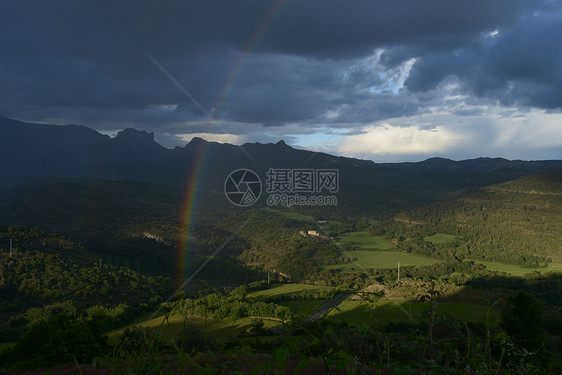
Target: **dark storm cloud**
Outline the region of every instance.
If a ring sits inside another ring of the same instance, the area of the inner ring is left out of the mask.
[[[420,56],[416,62],[406,83],[408,89],[415,92],[423,92],[433,89],[444,79],[449,76],[457,76],[468,92],[474,96],[500,100],[503,105],[520,106],[531,106],[548,109],[562,108],[562,21],[562,9],[557,9],[547,13],[525,14],[512,26],[495,30],[493,34],[485,33],[473,38],[472,42],[455,49],[424,53],[414,46],[409,54]],[[398,53],[389,52],[388,60],[400,60],[393,55],[408,55],[403,47],[398,49]]]
[[[279,51],[304,55],[336,57],[347,56],[352,53],[362,54],[375,46],[386,46],[414,40],[421,41],[446,34],[452,37],[469,34],[494,25],[511,23],[521,7],[531,3],[527,1],[496,1],[478,0],[461,2],[445,0],[414,1],[410,0],[376,1],[359,1],[347,2],[334,0],[330,1],[319,0],[309,1],[292,0],[288,2],[283,14],[268,35],[268,43],[264,45]]]
[[[560,36],[561,30],[559,3],[521,0],[476,0],[459,2],[447,0],[342,1],[338,0],[154,1],[22,1],[0,4],[0,114],[27,120],[55,120],[61,122],[77,122],[107,130],[131,126],[178,134],[196,131],[181,124],[209,119],[145,56],[150,53],[207,109],[225,123],[277,126],[289,123],[320,124],[360,123],[422,112],[425,103],[439,99],[435,89],[449,76],[457,77],[463,90],[478,97],[543,108],[558,109],[562,101]],[[403,89],[393,93],[377,89],[384,86],[384,80],[369,59],[377,48],[385,48],[381,61],[386,70],[396,69],[413,57],[417,59]],[[500,33],[494,38],[485,35],[497,27]],[[325,116],[328,111],[338,112],[331,118]]]

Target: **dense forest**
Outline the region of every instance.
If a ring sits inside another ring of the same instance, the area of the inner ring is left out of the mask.
[[[444,201],[411,211],[398,214],[395,218],[371,225],[369,231],[374,234],[382,235],[396,243],[402,250],[445,259],[473,259],[494,261],[531,267],[547,267],[548,262],[559,261],[562,257],[562,196],[560,192],[562,170],[542,172],[510,182],[479,189],[473,192],[450,201]],[[452,243],[438,244],[428,242],[424,238],[438,233],[447,233],[457,237]]]
[[[96,306],[110,315],[120,315],[125,314],[126,318],[117,320],[117,324],[126,321],[163,301],[172,291],[172,283],[170,279],[162,276],[152,276],[139,273],[130,269],[106,264],[90,256],[81,245],[63,236],[55,234],[47,234],[35,228],[0,226],[0,242],[8,246],[0,248],[0,315],[2,319],[0,341],[12,341],[18,337],[29,323],[34,320],[33,316],[40,316],[49,311],[57,311],[60,306],[66,306],[69,302],[75,310]],[[12,243],[11,253],[9,247],[9,239]]]

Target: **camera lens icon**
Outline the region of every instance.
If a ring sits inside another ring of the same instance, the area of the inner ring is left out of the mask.
[[[233,204],[240,207],[248,207],[255,203],[259,198],[261,194],[261,189],[262,185],[259,176],[251,170],[247,169],[237,169],[229,174],[224,183],[224,192],[229,201]]]

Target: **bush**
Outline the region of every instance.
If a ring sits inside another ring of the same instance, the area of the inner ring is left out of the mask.
[[[509,297],[503,307],[500,317],[500,326],[510,337],[515,347],[512,351],[508,351],[506,355],[506,362],[516,363],[520,366],[524,362],[534,367],[539,371],[545,368],[549,358],[549,354],[546,348],[546,335],[542,323],[542,308],[532,295],[519,290],[518,293]]]
[[[542,309],[533,296],[527,293],[521,291],[516,294],[508,298],[501,312],[500,326],[507,334],[511,336],[515,344],[530,351],[543,347],[545,343],[546,337],[545,332],[542,326]]]
[[[162,337],[157,330],[149,327],[136,326],[125,329],[123,333],[119,336],[119,340],[116,347],[120,349],[122,356],[126,357],[134,353],[138,354],[149,353],[153,354],[167,352],[174,353],[177,348],[187,353],[200,351],[204,351],[215,348],[215,341],[211,338],[205,335],[196,325],[186,324],[185,328],[181,336],[173,342]]]
[[[131,328],[126,328],[120,336],[117,347],[121,349],[126,352],[143,352],[151,350],[154,345],[158,345],[158,343],[154,329],[149,327],[143,327],[135,326]]]
[[[13,347],[3,352],[0,358],[0,363],[9,368],[34,368],[40,366],[51,366],[57,364],[78,362],[83,363],[89,363],[96,357],[105,353],[107,349],[107,337],[92,325],[85,321],[66,314],[57,314],[35,322]]]

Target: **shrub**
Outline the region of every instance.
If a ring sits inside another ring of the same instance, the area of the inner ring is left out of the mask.
[[[0,362],[11,368],[33,368],[39,366],[49,366],[64,363],[72,363],[76,360],[80,363],[89,363],[96,357],[104,354],[107,348],[107,337],[90,323],[73,317],[67,314],[57,314],[35,322],[12,348],[5,351],[0,358]]]

